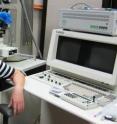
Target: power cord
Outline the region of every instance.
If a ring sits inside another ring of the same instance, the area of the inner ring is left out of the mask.
[[[74,4],[69,8],[74,9],[75,9],[76,6],[77,8],[78,9],[92,9],[93,7],[85,3],[76,3]]]
[[[42,55],[40,50],[33,35],[33,33],[30,23],[27,12],[25,5],[24,0],[20,0],[20,1],[22,8],[23,11],[26,18],[29,29],[32,37],[32,40],[35,46],[37,51],[40,58],[41,59],[42,59]]]

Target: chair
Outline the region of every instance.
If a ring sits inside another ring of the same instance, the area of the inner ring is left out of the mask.
[[[0,112],[3,116],[3,124],[8,124],[8,121],[9,117],[13,116],[13,112],[11,107],[10,109],[8,106],[8,104],[0,104]]]
[[[3,116],[3,124],[8,124],[8,120],[10,116],[11,117],[13,115],[12,108],[10,108],[9,109],[8,104],[6,104],[0,103],[0,112]],[[4,79],[0,79],[0,92],[2,92],[12,87],[13,87],[13,85],[9,83],[10,82]],[[1,94],[0,93],[0,95],[1,95]],[[1,102],[1,101],[0,100],[0,102]]]

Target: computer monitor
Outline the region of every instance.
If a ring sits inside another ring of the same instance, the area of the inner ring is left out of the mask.
[[[95,81],[97,83],[102,83],[113,86],[117,84],[117,37],[106,36],[93,34],[77,32],[70,31],[66,31],[61,29],[57,29],[53,30],[50,44],[47,61],[47,65],[49,65],[52,70],[56,70],[70,74],[78,78],[85,79],[83,80],[87,79],[91,81]]]

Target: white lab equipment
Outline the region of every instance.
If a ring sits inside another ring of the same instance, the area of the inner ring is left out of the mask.
[[[50,92],[56,96],[58,96],[62,99],[70,103],[83,109],[91,109],[96,107],[105,105],[110,102],[114,100],[116,97],[112,89],[117,86],[117,42],[116,44],[117,39],[116,37],[104,36],[95,34],[83,33],[79,32],[67,31],[60,29],[55,29],[54,31],[53,29],[49,50],[47,60],[47,64],[50,68],[51,69],[40,73],[38,73],[33,75],[30,77],[48,85],[52,86],[52,89],[50,89]],[[64,88],[64,90],[61,90],[60,86]]]
[[[64,29],[78,31],[88,32],[95,33],[110,35],[114,35],[113,36],[117,35],[117,22],[116,24],[117,16],[117,11],[115,9],[105,8],[106,9],[98,8],[91,8],[87,9],[61,9],[59,12],[59,27]]]

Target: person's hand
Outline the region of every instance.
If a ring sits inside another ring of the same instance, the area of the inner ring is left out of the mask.
[[[23,111],[24,109],[24,97],[23,90],[25,81],[25,77],[19,70],[15,70],[14,74],[11,76],[11,80],[12,80],[14,84],[14,88],[12,93],[9,105],[9,107],[12,107],[13,109],[14,115],[15,115]]]
[[[19,88],[15,87],[14,87],[10,100],[9,107],[12,107],[14,115],[15,115],[19,113],[23,112],[24,108],[24,99],[23,90]]]

